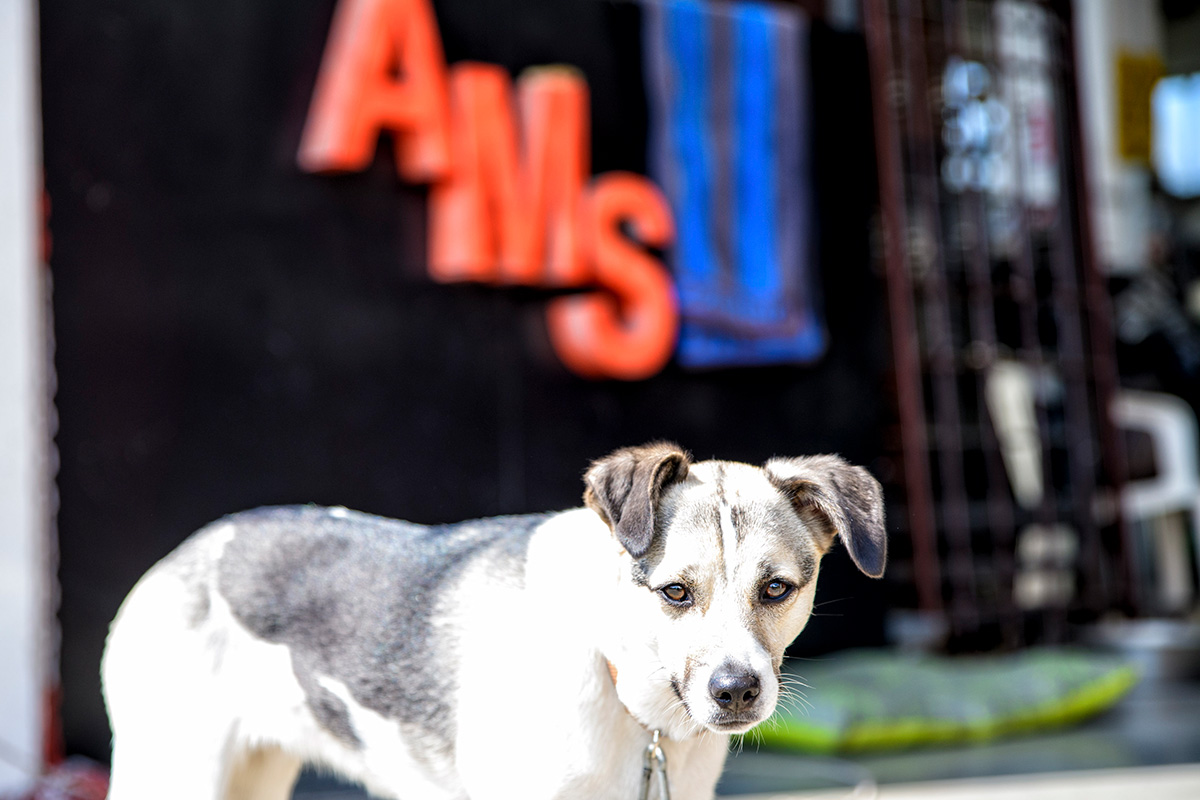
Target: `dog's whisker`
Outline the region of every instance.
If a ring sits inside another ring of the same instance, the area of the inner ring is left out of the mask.
[[[799,692],[789,692],[784,699],[782,697],[780,703],[794,710],[800,706],[803,706],[811,710],[813,706],[807,696]]]
[[[790,686],[782,686],[780,694],[779,705],[785,709],[797,713],[806,714],[815,710],[814,706],[807,698],[802,691]]]
[[[781,681],[781,683],[788,686],[796,686],[811,690],[813,687],[802,679],[795,676],[789,676]]]
[[[755,747],[756,752],[760,751],[765,742],[765,738],[760,728],[757,727],[748,732]],[[778,721],[776,721],[776,726],[778,725]]]

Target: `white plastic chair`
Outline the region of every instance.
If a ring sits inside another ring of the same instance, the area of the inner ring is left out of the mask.
[[[1113,406],[1114,422],[1121,429],[1143,431],[1152,439],[1157,474],[1153,478],[1126,482],[1121,499],[1123,513],[1129,522],[1149,522],[1169,514],[1183,512],[1189,517],[1197,575],[1200,575],[1200,448],[1196,416],[1188,404],[1174,395],[1123,389],[1117,393]]]

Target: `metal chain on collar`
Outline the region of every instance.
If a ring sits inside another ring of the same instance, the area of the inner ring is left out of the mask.
[[[651,783],[657,773],[657,780],[659,800],[669,800],[669,791],[666,767],[666,756],[660,745],[660,730],[656,729],[652,733],[652,737],[644,752],[643,765],[643,773],[639,800],[649,800]]]

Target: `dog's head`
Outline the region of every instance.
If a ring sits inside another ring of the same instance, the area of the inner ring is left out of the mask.
[[[619,450],[593,464],[586,474],[585,503],[608,524],[624,553],[616,619],[620,628],[605,645],[605,654],[617,672],[617,694],[637,719],[678,739],[702,728],[721,733],[743,733],[772,714],[780,694],[779,670],[785,649],[805,626],[811,614],[820,559],[840,538],[857,567],[872,577],[881,577],[887,559],[881,488],[869,473],[834,456],[771,459],[761,467],[726,461],[691,462],[687,453],[669,442]]]

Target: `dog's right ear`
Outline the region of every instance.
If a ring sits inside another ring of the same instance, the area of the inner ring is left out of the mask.
[[[618,541],[633,557],[639,558],[647,552],[654,535],[657,510],[663,489],[687,477],[690,456],[676,444],[668,442],[656,442],[647,445],[620,449],[594,462],[585,474],[584,503],[597,512],[612,529]]]

